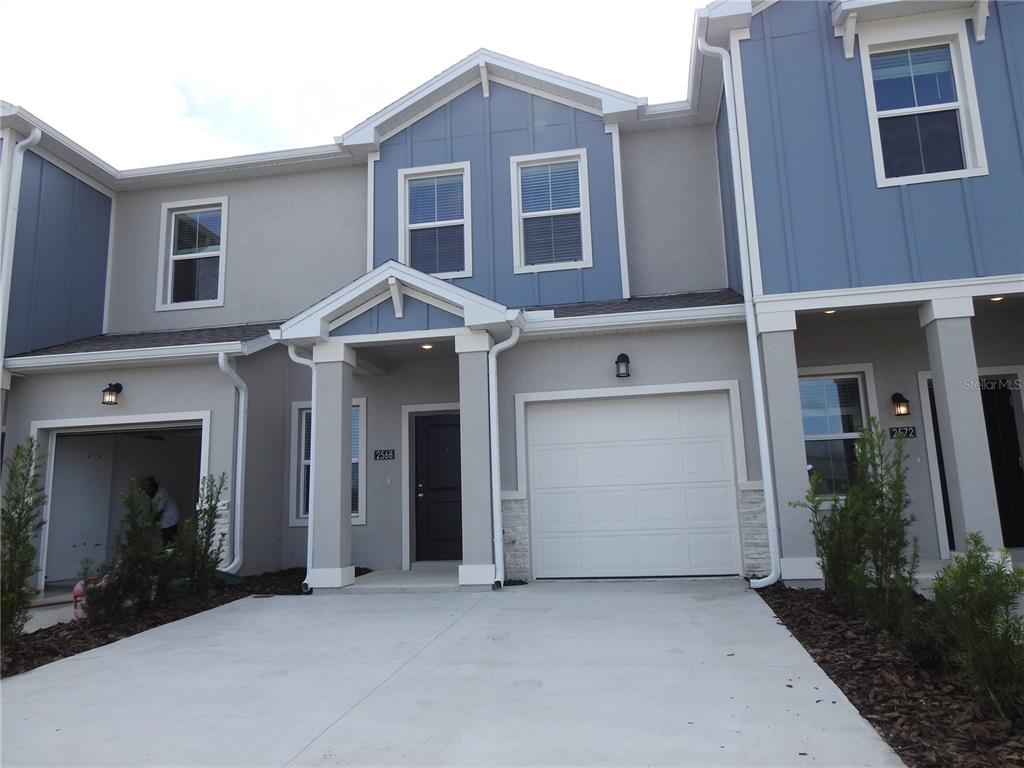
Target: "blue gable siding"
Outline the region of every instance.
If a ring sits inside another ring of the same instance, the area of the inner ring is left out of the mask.
[[[850,61],[843,58],[842,41],[833,34],[829,4],[782,1],[752,18],[750,39],[740,44],[763,287],[765,294],[1012,274],[1024,271],[1024,111],[1024,3],[992,2],[985,41],[976,44],[970,22],[968,32],[989,170],[988,176],[877,189],[859,52]]]
[[[403,301],[403,318],[395,318],[393,303],[389,300],[383,302],[341,325],[331,332],[331,336],[341,336],[419,330],[452,328],[463,327],[464,323],[462,318],[419,300],[406,296]]]
[[[24,156],[12,275],[6,355],[11,355],[102,333],[111,206],[111,199],[28,150]]]
[[[733,172],[729,142],[727,116],[724,92],[720,102],[716,128],[716,147],[721,195],[725,252],[728,287],[743,295],[742,277],[740,264],[738,230],[734,197]]]
[[[399,201],[398,170],[406,168],[465,161],[470,162],[472,225],[472,277],[452,279],[454,284],[511,307],[520,307],[622,298],[612,142],[600,117],[493,82],[486,99],[479,84],[380,144],[380,158],[374,165],[374,204],[373,237],[374,267],[397,257],[398,241],[397,209]],[[589,268],[516,275],[513,270],[510,156],[580,148],[587,149],[593,266]]]

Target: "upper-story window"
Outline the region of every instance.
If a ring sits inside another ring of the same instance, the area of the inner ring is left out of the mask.
[[[898,24],[878,22],[860,33],[861,51],[878,187],[980,175],[987,172],[968,45],[962,16],[958,19],[951,16],[921,22],[929,36],[908,40],[905,36],[910,29],[905,21]],[[943,33],[932,37],[931,32]]]
[[[565,152],[546,153],[511,158],[514,272],[521,273],[592,267],[586,156],[585,148]]]
[[[222,306],[226,244],[227,198],[211,199],[164,204],[163,211],[157,305],[157,310]]]
[[[399,204],[399,261],[421,271],[443,278],[466,277],[471,275],[471,239],[469,162],[438,166],[404,169],[399,172],[400,199]]]

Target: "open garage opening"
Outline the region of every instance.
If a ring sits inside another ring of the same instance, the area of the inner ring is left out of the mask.
[[[64,431],[54,434],[51,443],[49,496],[46,527],[42,533],[46,543],[41,550],[41,582],[47,596],[70,590],[79,577],[83,560],[88,559],[97,564],[108,562],[115,556],[125,509],[120,496],[143,477],[153,476],[175,501],[182,515],[189,515],[196,506],[202,469],[203,425],[185,423],[172,426],[127,426],[114,430]]]

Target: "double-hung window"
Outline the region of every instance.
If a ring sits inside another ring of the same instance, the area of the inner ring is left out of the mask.
[[[400,171],[400,239],[399,260],[423,272],[442,278],[467,277],[471,274],[470,178],[468,162],[422,168],[404,169]]]
[[[292,434],[292,444],[291,525],[306,525],[308,521],[311,496],[312,440],[312,410],[308,402],[293,403]],[[366,469],[365,452],[365,428],[366,398],[354,398],[352,402],[351,429],[351,523],[357,525],[366,524],[365,488]]]
[[[867,422],[864,379],[859,374],[830,376],[800,376],[799,389],[807,465],[822,479],[822,492],[843,495],[854,478],[856,465],[854,445]]]
[[[945,21],[937,30],[949,33],[910,40],[898,37],[907,31],[905,27],[892,27],[878,22],[861,33],[861,54],[878,186],[885,186],[957,178],[985,173],[985,159],[968,46],[962,19]]]
[[[213,199],[164,205],[161,233],[161,251],[157,309],[193,308],[222,305],[226,242],[226,198]]]
[[[514,271],[518,273],[584,268],[592,265],[586,155],[585,149],[510,158],[512,183]]]

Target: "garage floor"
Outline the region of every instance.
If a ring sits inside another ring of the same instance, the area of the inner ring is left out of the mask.
[[[360,594],[243,600],[3,681],[3,765],[589,765],[881,766],[902,764],[755,595],[737,579],[693,581],[545,583],[481,593]]]

